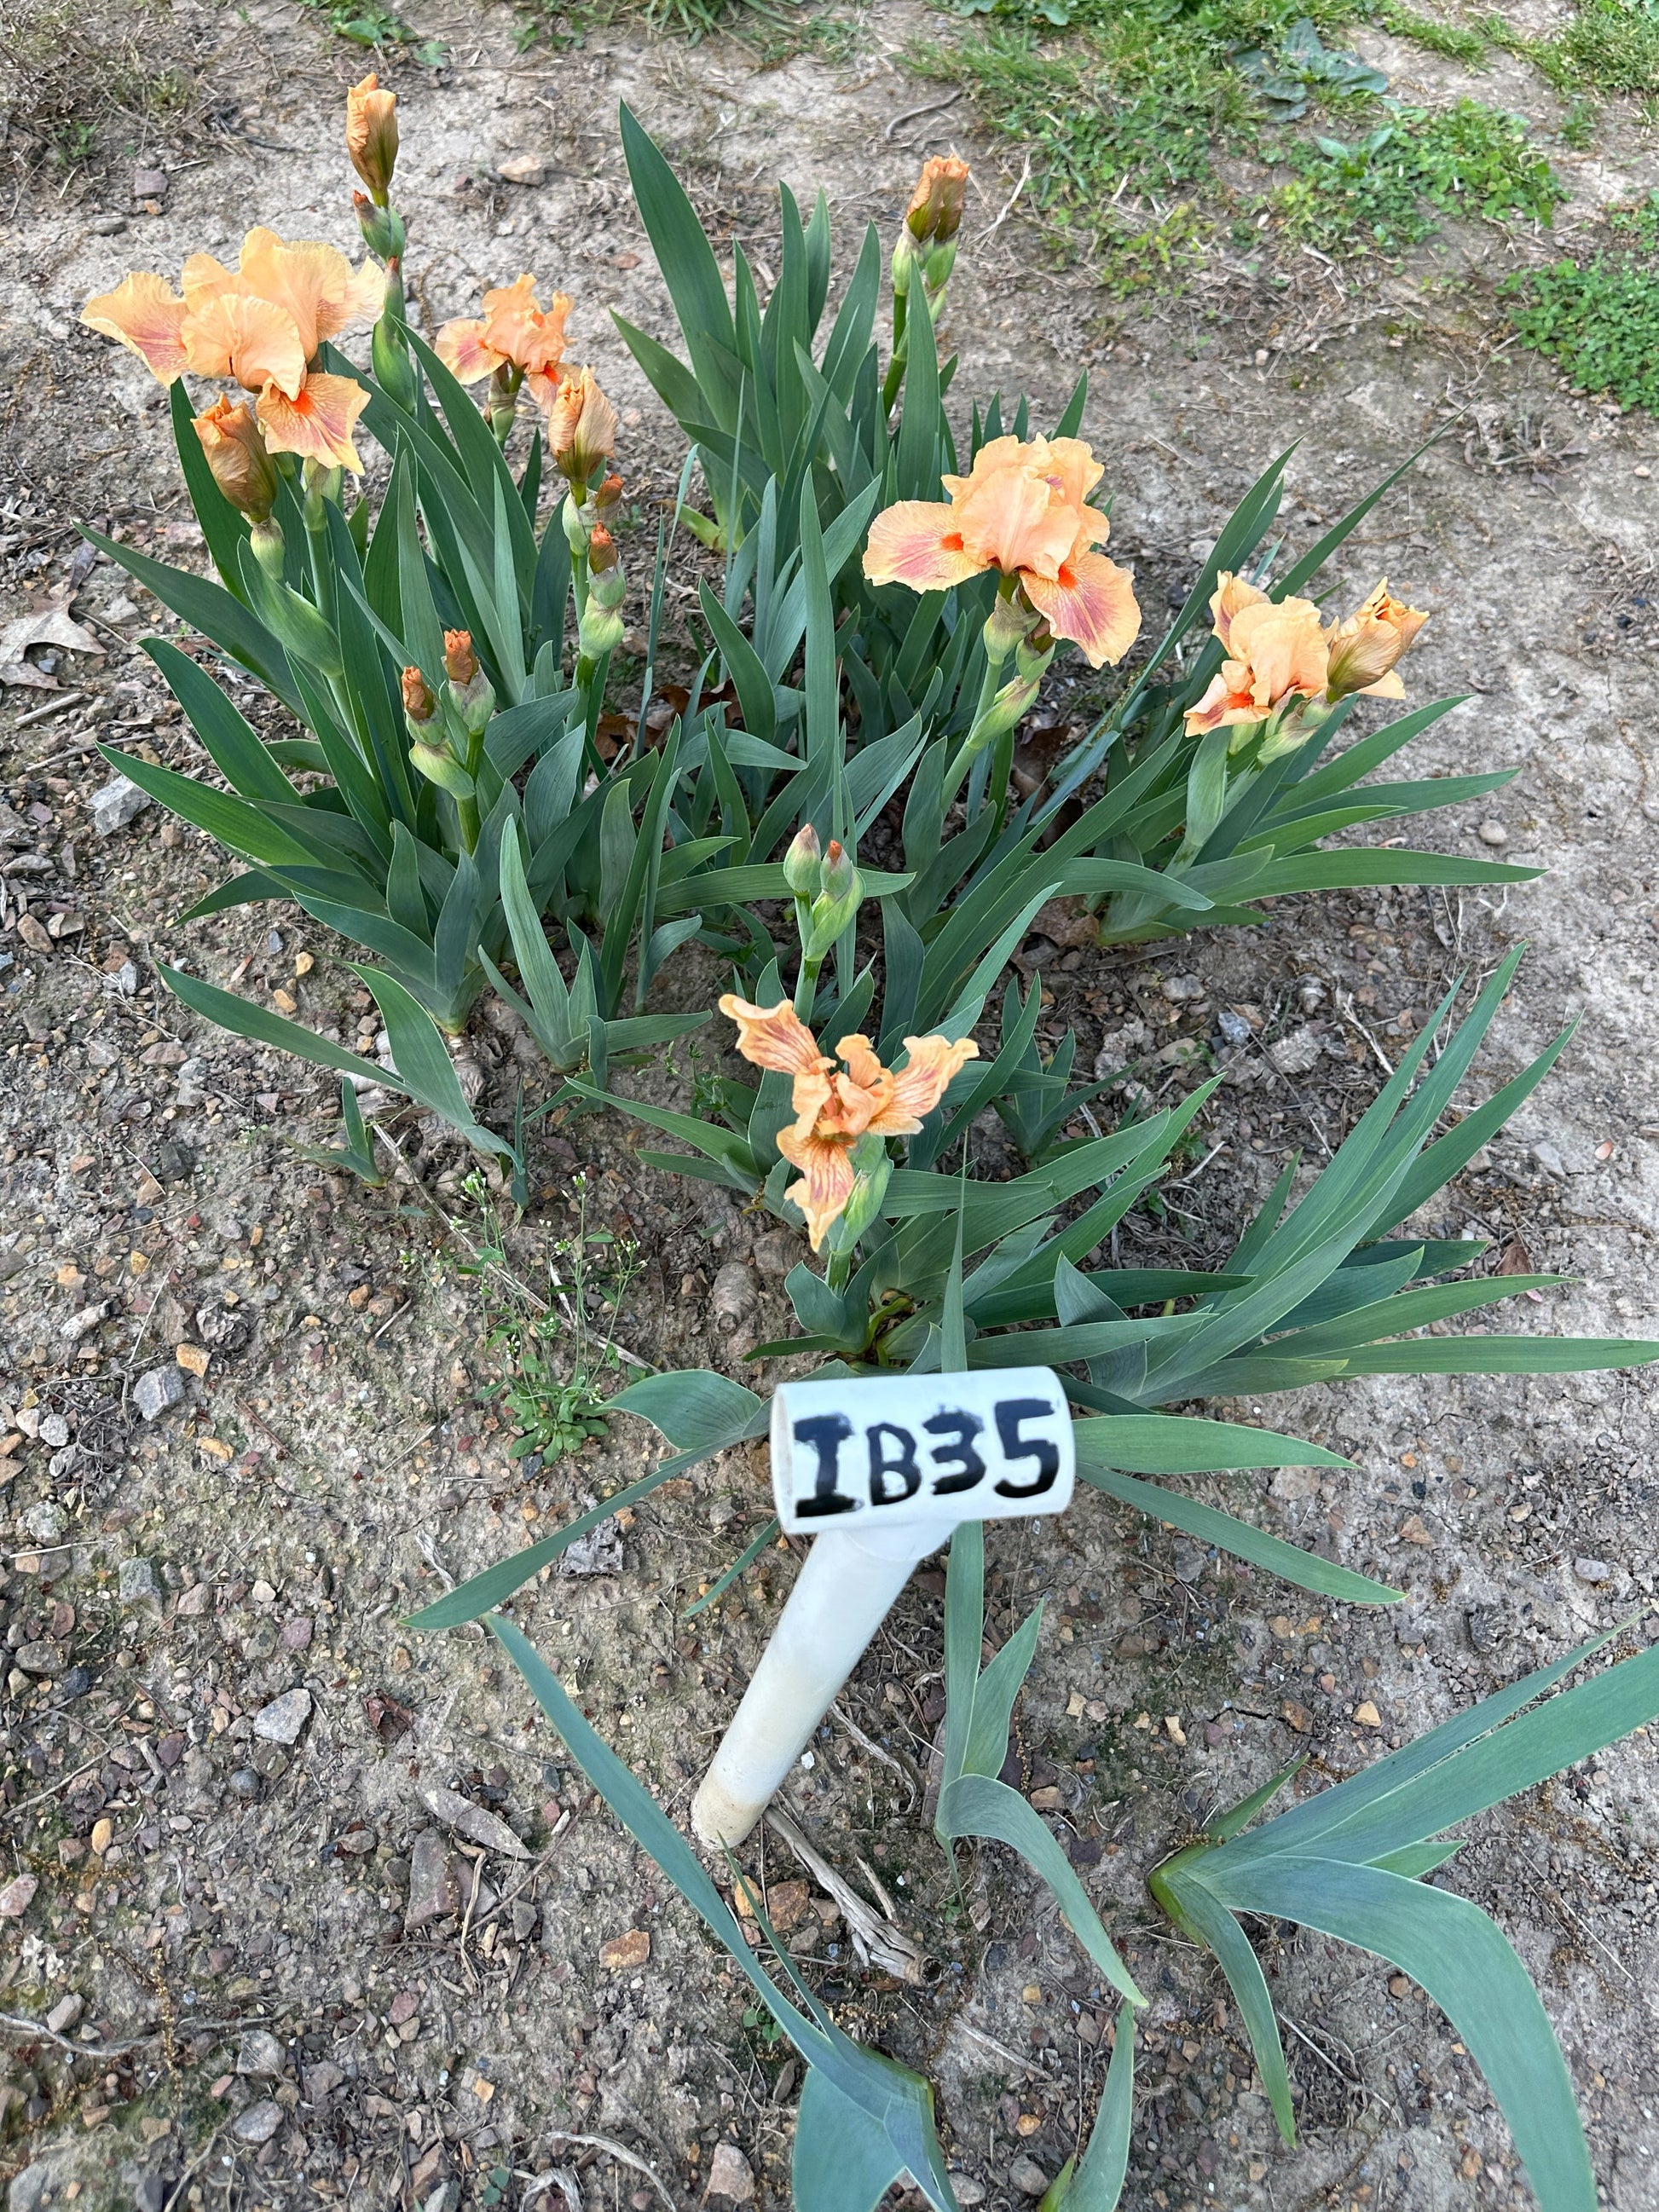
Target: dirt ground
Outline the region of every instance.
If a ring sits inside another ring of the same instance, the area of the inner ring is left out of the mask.
[[[158,394],[137,364],[74,325],[78,303],[135,265],[171,273],[257,222],[353,246],[340,94],[362,58],[263,0],[234,18],[179,1],[165,35],[198,81],[190,113],[150,125],[131,161],[64,173],[13,145],[0,319],[8,618],[70,603],[103,656],[65,654],[59,679],[82,696],[60,714],[52,693],[10,690],[0,714],[0,1620],[10,1650],[0,1869],[0,2173],[14,2207],[538,2206],[703,2202],[711,2179],[786,2203],[796,2066],[650,1864],[588,1793],[481,1631],[422,1640],[400,1618],[639,1471],[659,1448],[641,1424],[532,1474],[507,1460],[466,1165],[438,1134],[399,1125],[413,1182],[366,1194],[295,1155],[332,1133],[331,1087],[182,1016],[154,974],[173,957],[353,1041],[366,1021],[325,934],[295,909],[173,919],[223,872],[209,847],[149,810],[94,835],[110,736],[189,768],[200,756],[136,644],[152,614],[71,520],[106,519],[175,556],[194,546]],[[1196,936],[1152,955],[1038,949],[1058,1032],[1110,1068],[1182,1036],[1208,1042],[1223,1008],[1244,1012],[1204,1156],[1164,1219],[1126,1224],[1122,1255],[1221,1253],[1290,1151],[1322,1158],[1452,975],[1534,947],[1478,1073],[1489,1090],[1564,1024],[1578,1030],[1555,1075],[1433,1212],[1580,1279],[1534,1299],[1537,1329],[1658,1334],[1659,1108],[1654,1097],[1656,437],[1498,342],[1480,288],[1516,248],[1482,229],[1360,284],[1308,258],[1123,322],[1005,205],[1018,176],[965,102],[905,73],[905,42],[939,23],[900,0],[860,19],[844,54],[763,67],[752,45],[690,47],[617,33],[520,52],[505,11],[420,15],[450,45],[442,74],[390,70],[402,99],[413,295],[429,326],[526,266],[579,301],[573,331],[626,410],[623,463],[653,520],[680,458],[605,309],[665,333],[666,302],[625,191],[614,108],[620,95],[662,135],[725,232],[766,263],[775,178],[823,186],[839,269],[873,217],[891,230],[920,155],[954,140],[975,156],[979,191],[951,296],[963,396],[1003,383],[1054,412],[1077,368],[1114,495],[1114,546],[1154,612],[1189,582],[1198,556],[1259,467],[1292,439],[1291,542],[1301,544],[1407,450],[1446,434],[1343,554],[1349,603],[1381,573],[1434,617],[1411,664],[1413,692],[1469,694],[1415,749],[1416,772],[1520,768],[1428,840],[1537,860],[1534,887],[1282,902],[1258,933]],[[1360,1463],[1339,1480],[1230,1479],[1228,1498],[1328,1555],[1383,1572],[1409,1592],[1386,1616],[1323,1606],[1209,1557],[1096,1498],[992,1537],[991,1636],[1048,1610],[1017,1729],[1025,1784],[1052,1815],[1142,1986],[1153,1993],[1126,2198],[1134,2211],[1395,2212],[1529,2203],[1500,2118],[1446,2020],[1380,1963],[1287,1929],[1255,1930],[1286,2023],[1302,2140],[1279,2146],[1222,1977],[1151,1905],[1145,1877],[1217,1802],[1230,1802],[1299,1749],[1313,1778],[1345,1772],[1653,1599],[1659,1556],[1652,1384],[1626,1376],[1313,1390],[1268,1409]],[[891,1915],[926,1955],[911,1983],[860,1957],[844,1918],[775,1833],[751,1854],[794,1950],[841,2021],[927,2074],[963,2203],[1002,2208],[1054,2173],[1093,2113],[1112,2010],[1050,1899],[1000,1850],[961,1857],[954,1887],[921,1812],[941,1705],[941,1575],[921,1573],[818,1737],[793,1809],[838,1875]],[[1570,2061],[1608,2206],[1659,2206],[1659,1738],[1650,1730],[1474,1825],[1454,1879],[1505,1927],[1537,1978]],[[768,1510],[760,1455],[727,1455],[541,1586],[529,1628],[587,1709],[680,1820],[793,1571],[777,1550],[716,1609],[684,1620]],[[549,1240],[569,1236],[579,1166],[591,1222],[632,1236],[642,1256],[616,1325],[640,1361],[750,1374],[744,1346],[780,1332],[791,1242],[702,1186],[670,1183],[597,1117],[550,1133],[537,1153],[537,1201],[498,1265],[543,1283]],[[1568,222],[1643,179],[1650,155],[1629,117],[1563,166]],[[545,1081],[511,1029],[481,1021],[477,1049],[495,1109]],[[155,1370],[183,1400],[146,1419],[140,1380]],[[1298,1032],[1303,1073],[1277,1072],[1262,1047]],[[505,158],[537,155],[541,180],[511,185]]]

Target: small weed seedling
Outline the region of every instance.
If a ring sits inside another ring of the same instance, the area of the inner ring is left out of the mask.
[[[550,1241],[546,1254],[546,1296],[525,1283],[507,1260],[498,1216],[482,1176],[475,1173],[463,1185],[479,1206],[484,1230],[477,1260],[463,1263],[463,1272],[477,1275],[484,1292],[489,1325],[484,1348],[501,1360],[507,1372],[500,1398],[518,1431],[508,1451],[514,1461],[537,1455],[550,1463],[607,1432],[603,1406],[615,1390],[622,1365],[611,1327],[639,1268],[638,1248],[632,1239],[588,1227],[586,1182],[579,1175],[573,1184],[578,1219],[574,1233]]]

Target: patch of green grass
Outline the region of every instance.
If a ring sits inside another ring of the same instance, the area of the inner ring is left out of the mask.
[[[422,39],[404,18],[376,0],[300,0],[306,10],[322,18],[329,33],[347,42],[377,51],[390,47],[404,48],[422,67],[436,68],[443,65],[447,52],[441,40]]]
[[[1325,252],[1344,257],[1374,251],[1394,252],[1432,235],[1439,214],[1477,215],[1493,221],[1522,215],[1547,223],[1565,193],[1547,158],[1532,144],[1522,120],[1468,99],[1439,112],[1409,112],[1352,146],[1328,138],[1292,140],[1284,150],[1294,179],[1269,196],[1269,204],[1292,234]]]
[[[1607,392],[1625,407],[1639,406],[1659,414],[1659,272],[1652,258],[1659,245],[1659,193],[1635,207],[1613,212],[1608,227],[1622,239],[1621,250],[1595,253],[1587,260],[1561,259],[1546,269],[1516,275],[1501,288],[1512,299],[1511,319],[1524,343],[1557,362],[1575,386],[1590,392]]]
[[[684,37],[692,44],[719,32],[736,35],[757,50],[760,68],[772,68],[805,53],[838,62],[845,59],[856,40],[859,27],[854,19],[806,5],[805,0],[540,0],[520,17],[518,41],[521,52],[544,36],[556,49],[580,45],[589,33],[626,23],[658,33]]]
[[[1217,59],[1204,40],[1178,34],[1145,10],[1129,7],[1079,30],[1062,44],[1042,44],[1030,29],[994,25],[957,47],[930,46],[914,58],[927,73],[969,86],[986,119],[1035,157],[1034,199],[1062,252],[1094,258],[1109,290],[1133,292],[1189,264],[1200,245],[1193,193],[1213,179],[1212,148],[1246,139],[1253,128],[1254,104],[1245,81]]]
[[[1486,62],[1491,41],[1479,31],[1460,24],[1449,24],[1423,15],[1393,0],[1381,0],[1368,9],[1370,19],[1390,35],[1407,40],[1423,49],[1477,68]]]
[[[498,1398],[516,1431],[507,1454],[514,1461],[536,1453],[550,1464],[608,1431],[603,1407],[624,1379],[612,1332],[615,1318],[640,1267],[638,1248],[631,1239],[588,1227],[586,1180],[578,1175],[574,1184],[578,1220],[573,1235],[551,1241],[546,1251],[544,1286],[528,1285],[509,1261],[498,1215],[481,1177],[474,1175],[463,1186],[478,1206],[482,1236],[459,1272],[477,1278],[485,1301],[485,1348],[506,1370]]]
[[[1570,21],[1556,39],[1530,43],[1527,55],[1559,89],[1633,94],[1650,99],[1659,94],[1659,13],[1640,0],[1582,0]]]
[[[1092,260],[1107,290],[1119,296],[1178,287],[1232,218],[1267,212],[1291,235],[1334,256],[1400,250],[1431,236],[1446,213],[1549,220],[1563,189],[1521,119],[1469,99],[1438,113],[1400,109],[1375,97],[1381,78],[1329,41],[1363,16],[1465,62],[1480,59],[1492,42],[1477,30],[1443,24],[1386,0],[956,0],[957,11],[993,19],[957,46],[932,46],[912,57],[926,73],[969,86],[986,119],[1034,157],[1033,201],[1062,252]],[[1261,199],[1247,200],[1222,180],[1215,158],[1223,152],[1285,162],[1291,179]],[[1304,136],[1285,126],[1315,105],[1334,117],[1361,118],[1361,131],[1336,122],[1342,137]]]

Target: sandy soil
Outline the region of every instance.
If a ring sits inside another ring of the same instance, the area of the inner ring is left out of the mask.
[[[636,1473],[657,1448],[637,1424],[546,1471],[509,1466],[464,1162],[430,1131],[400,1139],[419,1182],[365,1194],[299,1158],[279,1133],[325,1140],[326,1086],[184,1019],[154,977],[171,957],[356,1036],[367,1000],[295,911],[171,920],[222,872],[213,852],[151,809],[105,841],[88,813],[97,736],[201,760],[137,646],[149,617],[71,519],[104,517],[176,555],[193,544],[156,393],[137,365],[73,325],[78,303],[130,269],[223,246],[258,222],[354,245],[337,114],[356,58],[283,9],[180,12],[171,32],[203,72],[195,118],[142,150],[146,209],[125,165],[67,183],[21,161],[1,275],[9,616],[72,590],[106,653],[62,668],[70,711],[28,720],[51,695],[10,690],[1,736],[0,1617],[10,1680],[3,1876],[39,1885],[0,1948],[11,2204],[421,2205],[702,2201],[718,2146],[736,2147],[761,2203],[784,2203],[796,2067],[475,1636],[422,1642],[398,1626],[410,1606]],[[1260,1022],[1209,1116],[1204,1151],[1225,1144],[1163,1224],[1139,1216],[1130,1249],[1180,1250],[1201,1264],[1290,1151],[1334,1143],[1439,990],[1530,938],[1534,950],[1480,1071],[1490,1087],[1571,1019],[1579,1026],[1547,1085],[1435,1218],[1582,1279],[1537,1303],[1533,1326],[1656,1334],[1659,1108],[1652,1092],[1658,782],[1652,775],[1654,425],[1569,396],[1502,347],[1480,304],[1510,250],[1495,232],[1444,240],[1356,288],[1311,259],[1255,287],[1224,273],[1176,307],[1124,325],[1083,273],[1054,270],[1016,209],[1005,150],[897,57],[918,27],[907,5],[878,9],[848,57],[762,69],[736,42],[694,50],[601,34],[563,54],[517,51],[504,10],[434,20],[453,55],[441,78],[395,68],[415,295],[429,325],[526,266],[579,300],[575,341],[629,410],[624,465],[649,502],[679,455],[605,310],[664,331],[666,302],[629,201],[613,125],[627,97],[686,166],[705,213],[766,261],[774,179],[823,186],[843,269],[866,220],[892,225],[921,153],[955,137],[977,161],[953,320],[963,392],[1024,385],[1056,405],[1079,363],[1142,598],[1179,596],[1198,555],[1262,464],[1298,440],[1295,544],[1407,452],[1446,434],[1346,550],[1344,598],[1385,573],[1434,617],[1412,665],[1417,694],[1468,691],[1417,750],[1418,773],[1516,764],[1512,786],[1433,837],[1537,859],[1549,875],[1506,897],[1437,891],[1281,904],[1260,931],[1160,946],[1156,957],[1042,955],[1057,1024],[1115,1062],[1152,1038],[1212,1035],[1216,1009]],[[1279,2148],[1224,1984],[1170,1935],[1144,1876],[1213,1804],[1311,1753],[1310,1777],[1351,1770],[1652,1597],[1658,1558],[1652,1385],[1621,1377],[1398,1383],[1307,1392],[1273,1419],[1342,1447],[1358,1475],[1264,1480],[1267,1524],[1408,1589],[1388,1617],[1316,1607],[1083,1502],[994,1540],[991,1635],[1048,1612],[1018,1726],[1024,1784],[1054,1816],[1142,1984],[1155,1991],[1126,2200],[1139,2209],[1382,2207],[1528,2202],[1505,2130],[1445,2020],[1377,1963],[1309,1936],[1259,1929],[1289,2038],[1303,2140]],[[815,1881],[783,1899],[792,1948],[854,2032],[923,2069],[965,2203],[1014,2203],[1022,2157],[1053,2174],[1093,2112],[1111,2010],[1050,1901],[1005,1854],[963,1855],[961,1903],[920,1813],[939,1710],[940,1577],[925,1573],[872,1648],[793,1796],[819,1848],[854,1888],[890,1900],[927,1975],[919,1985],[865,1965]],[[1625,2212],[1659,2205],[1659,1765],[1650,1731],[1476,1826],[1456,1880],[1498,1917],[1540,1980],[1585,2111],[1604,2201]],[[767,1509],[758,1455],[727,1455],[617,1529],[581,1575],[543,1585],[531,1629],[612,1740],[682,1818],[793,1568],[784,1553],[688,1624],[683,1612]],[[496,1265],[538,1282],[587,1176],[589,1217],[637,1237],[643,1256],[616,1326],[638,1358],[725,1366],[785,1323],[776,1233],[642,1167],[617,1121],[548,1139],[536,1205]],[[529,1856],[467,1845],[422,1793],[451,1787],[508,1822]],[[1567,221],[1640,172],[1645,143],[1612,118]],[[477,1046],[497,1107],[536,1071],[509,1030],[481,1022]],[[1293,1085],[1259,1044],[1314,1024],[1316,1067]],[[142,1418],[138,1380],[183,1371],[183,1402]],[[303,1690],[296,1739],[270,1742],[256,1721]],[[775,1836],[752,1856],[775,1884],[804,1873]],[[537,185],[508,185],[497,163],[532,152]]]

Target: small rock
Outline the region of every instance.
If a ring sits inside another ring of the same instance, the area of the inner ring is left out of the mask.
[[[133,171],[132,191],[134,199],[138,201],[165,198],[168,188],[168,177],[165,171],[151,165],[137,165]]]
[[[1224,1010],[1217,1016],[1217,1027],[1223,1042],[1229,1046],[1237,1048],[1248,1044],[1253,1033],[1248,1019],[1228,1010]]]
[[[30,1640],[18,1647],[13,1654],[15,1664],[27,1674],[46,1680],[55,1679],[64,1672],[64,1655],[60,1645],[48,1638]]]
[[[12,2177],[7,2200],[9,2212],[44,2212],[55,2198],[58,2184],[66,2178],[63,2166],[55,2160],[35,2160]]]
[[[1604,1583],[1613,1579],[1615,1571],[1612,1563],[1592,1556],[1582,1556],[1575,1559],[1573,1565],[1574,1575],[1579,1579],[1592,1585]]]
[[[1049,2185],[1048,2177],[1030,2155],[1023,2154],[1012,2162],[1008,2170],[1008,2178],[1012,2186],[1024,2195],[1039,2199],[1047,2193]]]
[[[148,794],[125,776],[118,774],[93,794],[88,803],[94,834],[105,838],[131,823],[137,815],[152,803]]]
[[[599,1961],[604,1971],[613,1972],[631,1971],[646,1964],[650,1958],[651,1939],[647,1930],[635,1929],[607,1941],[600,1948]]]
[[[513,1899],[510,1908],[510,1916],[514,1940],[520,1944],[529,1942],[534,1935],[539,1917],[539,1909],[532,1900],[523,1898]]]
[[[233,1796],[244,1802],[250,1802],[258,1797],[261,1786],[259,1775],[250,1767],[243,1767],[233,1771],[228,1778],[228,1786]]]
[[[541,184],[545,174],[545,163],[539,155],[530,152],[521,152],[504,157],[496,165],[496,173],[504,181],[523,186],[532,186]]]
[[[306,2069],[305,2085],[307,2101],[313,2106],[321,2105],[346,2078],[344,2071],[331,2061],[325,2060]]]
[[[422,1786],[417,1794],[428,1810],[465,1840],[514,1859],[526,1860],[532,1854],[504,1820],[454,1790],[434,1785]]]
[[[109,623],[121,623],[132,620],[139,615],[141,610],[125,593],[119,593],[107,602],[104,609],[104,619]],[[125,228],[125,219],[115,218],[122,229]]]
[[[1491,848],[1501,848],[1506,846],[1509,841],[1507,830],[1502,823],[1495,819],[1488,819],[1480,824],[1477,833],[1480,842]]]
[[[1316,1470],[1310,1468],[1285,1468],[1275,1472],[1269,1487],[1269,1493],[1274,1499],[1285,1502],[1302,1501],[1313,1498],[1318,1491],[1319,1476]]]
[[[1324,1050],[1323,1028],[1318,1024],[1306,1024],[1267,1047],[1268,1056],[1280,1074],[1293,1076],[1306,1074],[1316,1065]]]
[[[1367,1699],[1360,1703],[1354,1710],[1353,1717],[1358,1724],[1369,1729],[1379,1729],[1382,1725],[1381,1717],[1377,1708],[1373,1701]]]
[[[151,1164],[155,1176],[164,1183],[186,1179],[194,1173],[197,1164],[196,1153],[191,1146],[178,1139],[166,1139],[156,1146],[151,1158]]]
[[[282,2124],[283,2114],[281,2106],[273,2100],[263,2100],[247,2107],[234,2123],[232,2132],[238,2140],[249,2144],[261,2145],[271,2140]]]
[[[133,962],[128,960],[120,963],[118,969],[103,975],[103,988],[111,996],[131,998],[137,994],[140,981],[137,969]]]
[[[30,1539],[45,1547],[53,1546],[63,1534],[68,1527],[68,1515],[63,1508],[52,1501],[45,1500],[30,1506],[22,1517],[24,1529]]]
[[[55,1450],[69,1443],[70,1432],[67,1422],[61,1414],[50,1413],[41,1420],[38,1433],[39,1440]]]
[[[1183,1004],[1200,999],[1204,994],[1204,984],[1195,974],[1164,977],[1161,985],[1161,993],[1165,1000],[1173,1004]]]
[[[1204,1546],[1189,1539],[1176,1537],[1173,1547],[1174,1567],[1177,1580],[1190,1587],[1198,1582],[1208,1561],[1208,1554]]]
[[[428,1829],[416,1837],[410,1855],[408,1901],[404,1918],[404,1932],[412,1932],[434,1920],[453,1916],[459,1910],[459,1890],[447,1841],[438,1830]]]
[[[227,1351],[239,1350],[250,1334],[250,1324],[245,1316],[222,1304],[205,1304],[197,1310],[195,1319],[197,1331],[204,1346]]]
[[[245,2032],[240,2041],[235,2063],[235,2073],[245,2075],[280,2075],[284,2069],[284,2052],[276,2038],[268,2029],[256,2028]]]
[[[967,2212],[983,2203],[988,2193],[985,2185],[974,2177],[951,2170],[950,2176],[951,2185],[958,2204]]]
[[[165,2176],[161,2174],[149,2174],[141,2177],[133,2185],[132,2203],[134,2212],[167,2212],[173,2192]]]
[[[65,1673],[59,1682],[59,1699],[62,1704],[72,1703],[87,1694],[93,1686],[94,1678],[89,1668],[77,1663]]]
[[[0,1889],[0,1919],[21,1919],[38,1890],[38,1880],[33,1875],[25,1872],[15,1876]]]
[[[152,1421],[183,1401],[185,1395],[185,1381],[176,1364],[170,1364],[147,1370],[134,1385],[133,1397],[137,1411],[145,1421]]]
[[[152,1562],[147,1558],[139,1557],[121,1561],[118,1571],[118,1593],[121,1604],[133,1604],[157,1601],[159,1597]]]
[[[88,1334],[108,1316],[110,1302],[106,1300],[82,1307],[61,1326],[59,1334],[65,1341],[75,1342]]]
[[[378,1836],[374,1830],[365,1827],[347,1832],[337,1838],[336,1847],[340,1853],[351,1857],[367,1856],[377,1848]]]
[[[624,1565],[623,1546],[614,1520],[604,1522],[569,1545],[556,1562],[558,1573],[567,1576],[586,1577],[621,1573]]]
[[[1564,1179],[1568,1172],[1565,1159],[1556,1146],[1546,1139],[1531,1145],[1530,1156],[1534,1162],[1547,1174],[1558,1179]]]
[[[52,2033],[63,2035],[79,2021],[84,2009],[84,1999],[79,1993],[70,1993],[64,1996],[46,2014],[46,2025]]]
[[[708,2178],[704,2194],[738,2203],[751,2203],[757,2191],[753,2172],[745,2157],[736,2146],[724,2140],[717,2143],[711,2156]]]
[[[310,1693],[302,1687],[294,1688],[278,1697],[253,1717],[253,1733],[266,1742],[291,1747],[296,1743],[312,1713],[313,1701]]]
[[[398,1992],[393,1998],[388,2009],[388,2019],[392,2027],[399,2026],[419,2014],[420,2008],[420,1996],[415,1990],[405,1989]]]
[[[734,1323],[739,1322],[756,1306],[758,1292],[753,1275],[743,1262],[733,1259],[722,1266],[715,1274],[709,1296],[710,1309],[716,1321]]]

